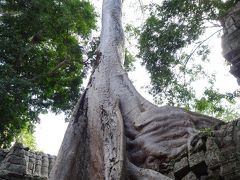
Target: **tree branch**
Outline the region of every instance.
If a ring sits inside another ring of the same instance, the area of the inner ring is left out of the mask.
[[[218,30],[212,34],[204,40],[199,43],[192,51],[188,57],[184,65],[184,71],[187,64],[192,56],[201,45],[208,40],[217,33],[221,31],[222,29],[222,28]]]
[[[208,37],[199,43],[191,52],[187,58],[183,66],[183,70],[184,76],[183,74],[184,78],[184,85],[186,85],[185,74],[186,76],[186,70],[185,72],[186,68],[186,67],[189,61],[198,48],[205,42],[215,35],[216,34],[222,30],[222,28],[213,33]],[[178,75],[179,77],[179,74]]]

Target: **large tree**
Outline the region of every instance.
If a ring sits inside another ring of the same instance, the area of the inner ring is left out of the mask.
[[[188,141],[197,133],[198,129],[207,128],[212,128],[223,123],[216,119],[169,106],[157,107],[146,100],[136,91],[122,66],[124,62],[124,36],[121,23],[121,16],[122,0],[103,0],[102,29],[100,43],[97,53],[97,65],[92,73],[87,87],[84,93],[77,103],[67,130],[54,167],[50,175],[50,180],[107,179],[170,179],[163,175],[154,167],[163,165],[166,159],[174,157],[182,152],[186,150]]]
[[[0,129],[0,147],[4,147],[9,146],[13,139],[17,137],[21,130],[27,127],[30,131],[36,122],[38,122],[38,114],[45,112],[50,109],[54,112],[58,112],[62,111],[68,113],[75,104],[80,94],[80,88],[84,73],[84,64],[82,56],[83,52],[80,46],[89,35],[91,31],[95,26],[95,15],[93,6],[88,1],[76,0],[72,0],[68,1],[64,0],[1,0],[0,3],[0,120],[1,124]]]

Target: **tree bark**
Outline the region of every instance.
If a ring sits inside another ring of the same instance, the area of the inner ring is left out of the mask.
[[[216,119],[190,112],[187,112],[182,109],[167,106],[161,107],[157,107],[146,100],[136,91],[122,66],[124,59],[124,36],[121,21],[122,11],[121,13],[122,0],[103,0],[102,30],[99,51],[100,55],[99,63],[92,74],[87,87],[84,93],[76,106],[67,130],[54,167],[50,175],[50,180],[71,180],[88,179],[92,180],[97,179],[170,179],[161,173],[161,167],[165,162],[181,153],[187,149],[189,143],[195,136],[200,128],[213,128],[223,123]]]

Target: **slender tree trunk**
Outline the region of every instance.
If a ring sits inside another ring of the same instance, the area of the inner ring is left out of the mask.
[[[124,59],[124,36],[121,23],[122,11],[121,13],[122,0],[103,0],[102,30],[99,51],[100,56],[99,63],[92,74],[88,85],[84,93],[76,106],[67,130],[54,167],[50,176],[50,180],[64,180],[127,179],[170,179],[161,174],[161,170],[155,168],[155,166],[161,166],[165,160],[175,156],[187,149],[187,142],[197,133],[197,129],[207,127],[212,127],[221,123],[218,120],[171,107],[158,107],[150,103],[146,100],[136,91],[128,77],[122,66]]]

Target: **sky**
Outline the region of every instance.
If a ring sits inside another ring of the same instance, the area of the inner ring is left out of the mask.
[[[36,131],[34,134],[37,140],[37,146],[39,150],[52,155],[57,155],[60,146],[66,130],[68,124],[65,122],[65,118],[63,114],[56,115],[51,113],[40,115],[41,123],[36,126]],[[215,35],[209,42],[212,52],[209,57],[211,60],[207,67],[209,71],[216,71],[216,87],[220,89],[223,92],[232,91],[233,89],[240,88],[237,84],[236,80],[229,72],[229,67],[224,66],[225,61],[221,53],[221,39]],[[129,76],[137,90],[147,99],[153,103],[153,99],[151,95],[149,95],[143,87],[150,84],[149,74],[146,72],[144,67],[140,65],[139,61],[135,63],[136,70],[134,72],[130,72]],[[126,21],[130,23],[135,22],[141,22],[142,19],[144,19],[144,14],[139,13],[139,7],[135,5],[139,0],[135,0],[131,1],[125,1],[123,8],[124,12],[123,13],[124,17],[128,17]],[[101,9],[101,0],[94,0],[94,3],[100,15]],[[202,85],[198,83],[197,86],[202,86]],[[207,34],[211,34],[210,30]],[[85,80],[85,85],[87,82]]]

